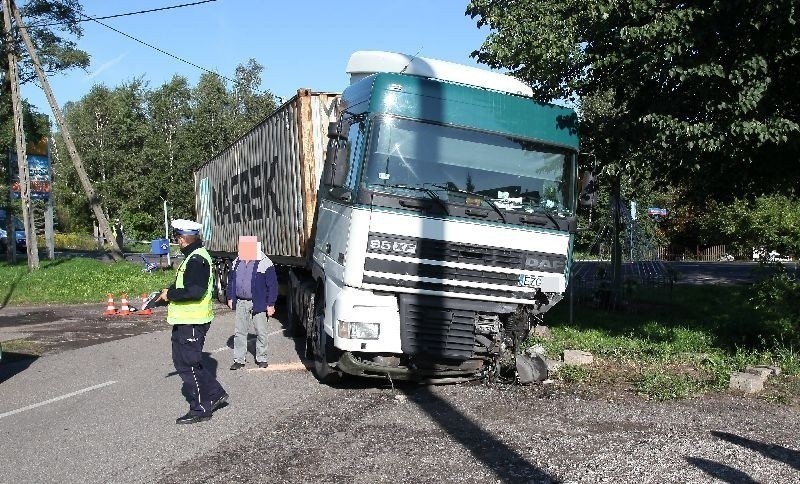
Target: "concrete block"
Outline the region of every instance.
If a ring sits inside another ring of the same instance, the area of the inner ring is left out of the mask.
[[[588,365],[593,363],[593,355],[589,352],[578,350],[564,350],[563,355],[563,363],[566,365],[579,366],[584,365]]]
[[[731,374],[729,386],[730,389],[744,392],[746,394],[750,394],[757,393],[763,390],[763,385],[764,381],[760,375],[744,372],[737,372]]]
[[[762,366],[749,366],[745,368],[745,373],[753,374],[761,378],[763,383],[766,379],[774,373],[770,367]]]

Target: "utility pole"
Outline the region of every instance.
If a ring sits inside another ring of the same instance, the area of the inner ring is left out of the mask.
[[[112,246],[111,255],[115,261],[123,260],[121,249],[118,245],[96,194],[85,170],[79,154],[72,139],[61,111],[55,99],[35,48],[29,36],[18,10],[12,0],[3,0],[7,5],[9,4],[21,36],[27,48],[37,74],[57,122],[69,154],[100,229]]]
[[[30,202],[30,184],[26,154],[25,137],[23,124],[17,67],[16,43],[13,36],[10,16],[11,8],[11,0],[3,0],[4,20],[4,30],[9,68],[8,73],[11,86],[11,91],[15,137],[17,160],[19,173],[20,195],[25,233],[28,264],[28,270],[33,271],[39,269],[38,247]],[[9,243],[15,244],[16,240],[15,233],[11,231],[8,235]],[[12,213],[7,213],[7,217],[12,217]]]

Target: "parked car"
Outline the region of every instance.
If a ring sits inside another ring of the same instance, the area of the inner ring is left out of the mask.
[[[24,226],[20,220],[14,215],[13,222],[15,233],[15,240],[16,250],[19,252],[26,252],[26,242]],[[0,252],[5,252],[8,243],[9,243],[7,230],[6,229],[6,214],[5,210],[0,209],[0,230],[2,230],[0,240]]]

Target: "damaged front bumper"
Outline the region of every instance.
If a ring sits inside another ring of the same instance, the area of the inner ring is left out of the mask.
[[[382,357],[378,356],[370,360],[359,357],[351,352],[344,352],[336,364],[337,369],[342,372],[351,375],[376,378],[390,378],[396,380],[412,381],[426,383],[454,383],[470,381],[480,378],[485,363],[481,360],[467,360],[458,366],[448,365],[437,365],[425,368],[401,365],[398,358],[390,357],[384,362]]]

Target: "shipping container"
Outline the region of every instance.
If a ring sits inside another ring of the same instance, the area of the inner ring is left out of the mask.
[[[313,245],[312,230],[316,204],[316,196],[324,160],[329,122],[336,120],[339,94],[318,92],[300,88],[296,95],[238,139],[195,171],[196,208],[203,230],[204,245],[215,258],[232,258],[236,256],[239,236],[256,236],[262,244],[262,249],[275,263],[299,266],[305,265]]]

